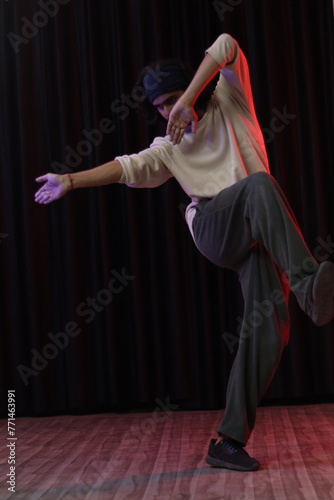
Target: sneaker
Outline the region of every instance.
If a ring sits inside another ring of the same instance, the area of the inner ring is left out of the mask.
[[[327,261],[320,264],[320,265],[318,270],[310,284],[310,288],[312,289],[312,294],[309,293],[308,304],[308,313],[315,325],[320,326],[327,324],[334,316],[334,264]]]
[[[244,449],[242,445],[231,439],[227,440],[223,440],[216,444],[216,439],[211,439],[209,447],[208,454],[205,461],[210,465],[217,467],[225,468],[240,471],[256,471],[259,467],[259,462],[250,456]]]

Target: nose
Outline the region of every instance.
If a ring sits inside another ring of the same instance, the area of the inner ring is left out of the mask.
[[[167,119],[168,119],[173,107],[173,105],[165,105],[163,109],[165,115]]]

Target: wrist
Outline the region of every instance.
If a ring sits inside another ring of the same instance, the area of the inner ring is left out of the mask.
[[[196,94],[191,94],[190,92],[186,91],[185,92],[178,100],[184,107],[193,107],[195,103],[196,99]]]
[[[73,190],[74,188],[73,179],[71,174],[69,173],[68,173],[64,175],[65,179],[66,190],[67,192]]]

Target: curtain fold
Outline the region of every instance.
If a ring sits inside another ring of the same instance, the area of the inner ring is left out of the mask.
[[[0,205],[1,339],[0,360],[1,414],[6,415],[6,390],[16,389],[18,415],[44,415],[75,412],[100,412],[156,406],[156,401],[173,402],[180,409],[205,409],[223,407],[228,376],[235,354],[226,341],[226,333],[236,334],[243,307],[238,278],[230,271],[216,268],[196,251],[183,216],[188,199],[174,180],[152,190],[116,185],[73,192],[49,207],[34,204],[35,178],[49,171],[63,173],[92,168],[118,156],[146,149],[156,134],[164,134],[164,124],[146,124],[138,109],[140,97],[134,85],[140,69],[155,58],[171,56],[184,59],[195,67],[201,62],[205,51],[223,31],[237,39],[248,58],[256,108],[266,142],[272,172],[287,195],[312,252],[318,260],[334,260],[334,218],[331,201],[334,182],[333,149],[333,13],[331,0],[315,2],[308,0],[187,1],[87,0],[10,0],[0,4],[0,62],[1,190]],[[291,295],[291,339],[264,402],[334,397],[333,323],[317,329],[301,311]]]

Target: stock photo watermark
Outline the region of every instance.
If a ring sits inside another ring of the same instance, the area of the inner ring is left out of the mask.
[[[15,493],[16,483],[16,452],[17,442],[15,422],[16,409],[16,405],[15,390],[8,390],[8,409],[7,432],[7,442],[8,455],[7,459],[8,469],[7,477],[8,491]]]
[[[244,0],[228,0],[224,1],[218,0],[214,0],[213,2],[213,6],[219,17],[220,21],[223,21],[226,13],[230,13],[234,11],[235,8],[242,4]]]
[[[64,350],[68,345],[71,338],[75,338],[81,333],[81,329],[76,321],[68,321],[61,332],[54,334],[50,331],[47,336],[50,341],[44,345],[39,352],[36,348],[31,349],[32,358],[29,366],[18,364],[17,369],[25,385],[28,386],[30,377],[39,375],[48,365],[50,361],[55,359],[58,356],[59,352]],[[76,313],[80,318],[84,318],[85,324],[89,324],[95,319],[96,314],[100,313],[112,302],[114,295],[121,293],[135,277],[126,273],[125,268],[123,268],[120,273],[114,269],[111,271],[112,277],[109,281],[106,288],[99,290],[95,297],[88,297],[77,306]]]
[[[173,412],[177,410],[179,406],[170,402],[168,395],[163,402],[159,397],[155,399],[156,406],[150,415],[140,421],[138,425],[132,425],[127,432],[126,436],[121,442],[121,446],[128,450],[130,448],[135,449],[143,440],[147,439],[158,429],[160,425],[166,422]],[[78,485],[73,493],[68,492],[69,498],[82,499],[92,492],[93,489],[98,489],[105,481],[110,479],[116,467],[120,466],[129,460],[122,451],[116,451],[111,457],[109,461],[98,461],[94,460],[91,465],[93,466],[96,472],[92,472],[85,481],[86,484]]]
[[[287,108],[286,104],[283,108],[282,112],[275,108],[272,111],[273,115],[270,121],[269,126],[262,128],[262,131],[264,138],[265,143],[267,144],[273,141],[274,138],[277,133],[281,133],[297,116],[296,114],[292,114],[287,112]]]
[[[77,143],[76,146],[67,145],[65,148],[65,164],[54,160],[51,164],[51,171],[59,175],[73,172],[82,162],[84,158],[88,156],[93,152],[94,148],[98,147],[103,142],[105,135],[110,134],[116,130],[116,126],[110,117],[104,117],[99,122],[98,127],[90,130],[83,129],[81,132],[84,138]],[[131,110],[138,109],[142,101],[146,99],[146,91],[142,85],[135,85],[129,94],[122,93],[120,97],[112,101],[110,108],[112,114],[122,121],[126,119],[130,114]],[[165,77],[169,76],[169,73],[163,72],[158,65],[156,71],[152,71],[151,74],[155,81],[151,90],[162,82]]]
[[[254,329],[260,326],[264,323],[265,319],[271,317],[275,312],[275,306],[282,304],[285,300],[284,292],[280,289],[274,289],[268,298],[260,302],[254,300],[253,307],[253,311],[246,317],[237,316],[237,335],[229,332],[224,332],[222,336],[230,352],[234,353],[238,345],[242,343],[254,334]],[[314,269],[314,262],[311,257],[304,260],[301,265],[292,267],[291,272],[293,278],[289,281],[287,276],[285,276],[285,284],[289,286],[293,290],[300,283],[304,273],[312,272]],[[334,254],[334,242],[329,234],[325,240],[320,237],[315,238],[318,244],[314,251],[314,256],[318,262],[324,262]]]
[[[20,34],[12,32],[7,33],[7,37],[15,53],[18,54],[22,44],[25,45],[31,40],[36,37],[40,30],[46,26],[51,18],[54,18],[58,13],[61,6],[68,4],[71,0],[39,0],[37,5],[41,8],[34,13],[31,19],[28,19],[25,15],[21,19],[21,30]]]

